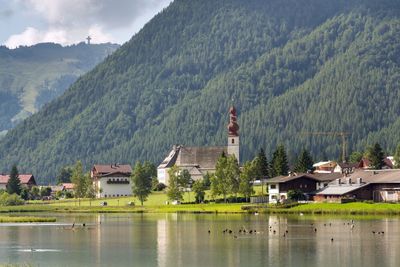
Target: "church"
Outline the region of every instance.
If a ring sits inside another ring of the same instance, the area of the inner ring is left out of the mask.
[[[168,173],[169,169],[175,165],[182,169],[187,169],[189,172],[193,180],[201,179],[206,173],[214,173],[217,161],[222,154],[223,153],[230,155],[234,155],[239,162],[239,126],[237,122],[237,115],[235,107],[232,106],[229,110],[229,123],[227,129],[227,146],[196,147],[189,147],[181,145],[174,145],[172,149],[157,169],[157,177],[159,182],[168,185],[168,180],[169,176]]]

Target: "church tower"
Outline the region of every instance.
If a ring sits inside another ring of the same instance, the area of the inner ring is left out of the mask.
[[[237,123],[237,115],[236,110],[234,106],[232,106],[229,110],[230,121],[227,128],[228,128],[228,141],[227,154],[230,155],[235,155],[235,156],[238,161],[238,163],[240,163],[239,152],[239,136],[238,132],[239,130],[239,126]]]

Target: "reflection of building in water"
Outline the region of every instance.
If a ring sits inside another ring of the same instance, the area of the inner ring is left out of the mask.
[[[168,240],[167,227],[167,219],[161,219],[157,220],[157,255],[158,267],[163,267],[167,266],[167,259],[166,261],[167,255]]]

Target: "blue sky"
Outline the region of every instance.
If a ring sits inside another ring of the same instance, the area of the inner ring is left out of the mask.
[[[13,48],[23,45],[31,45],[42,42],[53,42],[67,45],[84,41],[89,34],[92,38],[92,43],[112,42],[121,44],[127,41],[137,32],[155,15],[168,5],[173,0],[0,0],[0,44]]]

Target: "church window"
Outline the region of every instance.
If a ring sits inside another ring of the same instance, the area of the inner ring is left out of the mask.
[[[231,143],[234,144],[234,139],[231,139]]]

